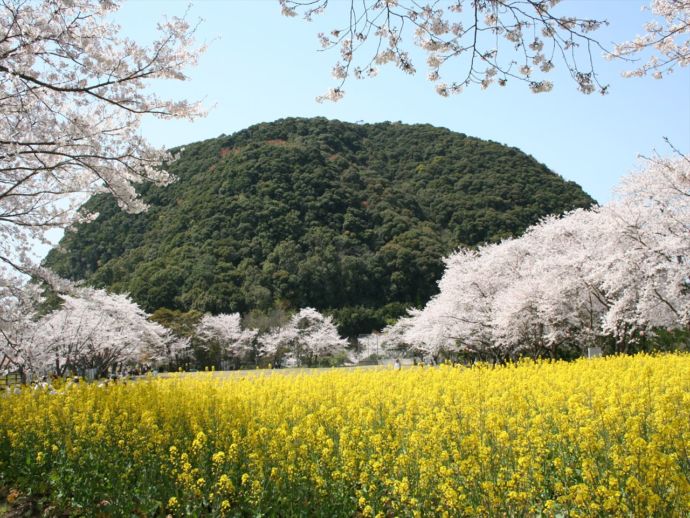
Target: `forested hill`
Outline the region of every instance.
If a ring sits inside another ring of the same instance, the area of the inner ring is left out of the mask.
[[[398,123],[354,124],[328,120],[291,118],[253,126],[236,134],[187,145],[171,168],[179,181],[165,188],[142,186],[142,196],[150,205],[148,212],[134,216],[121,212],[111,198],[96,196],[84,207],[101,215],[94,221],[68,233],[44,263],[63,276],[128,293],[149,312],[161,307],[214,312],[246,312],[251,309],[314,307],[334,311],[343,333],[350,334],[367,331],[406,306],[423,304],[434,292],[443,268],[442,257],[461,244],[472,245],[518,234],[545,215],[591,205],[593,201],[576,183],[568,182],[519,150],[428,125],[407,125]]]

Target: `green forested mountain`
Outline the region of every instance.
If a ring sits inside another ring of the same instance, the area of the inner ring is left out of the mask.
[[[589,205],[594,202],[577,184],[565,180],[519,150],[428,125],[408,125],[397,123],[353,124],[326,119],[289,119],[253,126],[236,134],[187,145],[171,168],[179,181],[164,188],[143,185],[140,193],[151,206],[147,213],[132,215],[121,212],[111,198],[96,195],[84,207],[100,214],[96,220],[70,231],[44,261],[60,275],[131,294],[148,312],[163,307],[184,310],[194,309],[216,313],[311,306],[334,313],[343,333],[351,335],[382,325],[385,318],[399,314],[404,307],[422,304],[434,293],[443,268],[442,257],[461,244],[472,245],[518,234],[543,216]]]

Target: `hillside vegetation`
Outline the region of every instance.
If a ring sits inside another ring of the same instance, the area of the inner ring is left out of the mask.
[[[334,313],[342,333],[350,336],[382,326],[385,320],[400,315],[405,307],[423,305],[436,291],[443,268],[442,258],[460,245],[474,245],[516,235],[546,215],[591,205],[593,201],[577,184],[565,180],[519,150],[428,125],[406,125],[398,123],[354,124],[319,119],[287,119],[256,125],[237,133],[187,145],[170,168],[179,180],[167,187],[141,186],[142,197],[151,206],[147,212],[135,215],[123,213],[110,196],[98,195],[85,204],[85,210],[100,213],[94,222],[76,226],[47,257],[45,264],[64,276],[131,295],[148,312],[164,307],[184,311],[192,309],[211,313],[313,307]]]

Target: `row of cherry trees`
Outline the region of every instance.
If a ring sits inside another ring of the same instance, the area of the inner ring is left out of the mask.
[[[588,210],[577,210],[561,217],[549,217],[528,230],[522,237],[484,246],[476,250],[463,249],[447,258],[445,274],[439,283],[440,291],[423,309],[414,311],[385,332],[384,341],[389,348],[408,348],[423,355],[464,354],[491,361],[502,361],[522,355],[557,357],[571,357],[583,354],[589,346],[602,346],[613,352],[630,352],[661,333],[677,330],[690,331],[690,159],[684,155],[674,159],[650,159],[645,169],[624,179],[611,203]]]
[[[311,366],[319,365],[330,359],[334,361],[344,358],[347,341],[339,336],[337,329],[330,316],[325,316],[313,308],[304,308],[293,315],[285,325],[279,326],[262,333],[255,329],[242,329],[240,314],[205,315],[197,326],[196,337],[200,341],[201,347],[214,352],[222,358],[231,361],[234,365],[268,363],[275,365],[292,364]]]
[[[18,372],[26,379],[48,374],[64,375],[90,372],[97,377],[103,377],[116,370],[128,370],[137,365],[147,364],[171,367],[190,364],[196,348],[201,349],[220,364],[235,368],[245,365],[274,364],[318,365],[329,359],[344,358],[346,341],[339,336],[332,319],[311,308],[306,308],[293,315],[287,324],[262,333],[254,329],[242,329],[240,314],[204,315],[191,337],[179,337],[163,326],[150,320],[144,311],[125,295],[108,293],[103,290],[71,287],[68,294],[62,294],[58,307],[42,316],[33,311],[40,294],[34,286],[34,300],[13,306],[14,325],[0,335],[0,354],[3,358],[1,372]]]
[[[109,294],[102,290],[72,287],[67,294],[62,294],[60,307],[41,316],[33,311],[40,294],[34,293],[34,300],[15,306],[14,325],[4,330],[0,339],[0,352],[3,358],[2,371],[19,371],[24,377],[52,373],[62,376],[72,373],[83,373],[91,370],[95,376],[105,376],[113,369],[136,363],[147,363],[172,356],[185,347],[186,342],[178,339],[162,326],[148,320],[147,315],[125,295]]]

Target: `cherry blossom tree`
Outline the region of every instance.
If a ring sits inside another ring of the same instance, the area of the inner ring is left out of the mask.
[[[31,249],[36,241],[46,241],[47,230],[67,227],[77,220],[76,208],[93,192],[110,192],[125,211],[140,212],[146,208],[137,195],[134,185],[143,181],[163,185],[173,180],[162,165],[173,158],[164,150],[151,146],[139,133],[140,122],[145,115],[162,118],[191,118],[202,114],[199,104],[162,99],[146,90],[148,84],[155,79],[185,80],[184,68],[195,63],[201,49],[193,45],[194,28],[185,19],[171,18],[158,24],[158,36],[150,46],[143,46],[120,35],[120,27],[110,20],[119,3],[111,0],[8,0],[0,4],[0,191],[0,300],[7,301],[28,275],[41,275],[31,260]]]
[[[293,343],[293,352],[300,362],[310,366],[318,364],[323,359],[337,355],[345,351],[347,341],[339,336],[337,329],[330,316],[325,316],[313,308],[303,308],[291,318],[290,325],[296,332],[296,339]]]
[[[478,251],[460,250],[446,260],[446,270],[439,284],[440,292],[420,311],[412,312],[408,319],[403,320],[401,341],[410,344],[418,351],[435,356],[444,351],[466,353],[483,360],[503,361],[523,355],[558,357],[582,355],[588,346],[600,344],[615,352],[629,352],[660,330],[690,329],[690,159],[681,156],[674,159],[651,159],[643,170],[624,179],[613,201],[604,206],[544,219],[519,238],[480,247]]]
[[[38,328],[35,324],[34,309],[41,296],[36,286],[31,284],[22,289],[7,287],[10,294],[5,300],[1,301],[3,310],[0,314],[0,365],[0,375],[4,375],[10,372],[18,372],[25,383],[28,374],[39,371],[44,362],[41,345],[37,335]]]
[[[97,376],[104,376],[113,368],[169,358],[185,345],[178,341],[162,326],[148,320],[146,313],[125,295],[111,295],[102,290],[87,288],[77,288],[69,295],[64,295],[62,306],[39,319],[28,319],[20,330],[15,365],[23,367],[29,365],[33,372],[53,372],[59,375],[64,375],[70,372],[83,372],[87,369],[94,369]]]
[[[293,316],[287,324],[262,335],[259,338],[262,356],[277,363],[284,363],[287,358],[293,358],[300,364],[310,366],[317,365],[325,359],[345,352],[347,341],[339,336],[337,329],[330,316],[325,316],[313,308],[303,308]]]
[[[636,68],[626,72],[625,76],[629,77],[642,76],[650,74],[657,79],[661,79],[665,74],[672,73],[677,65],[682,67],[690,65],[690,0],[652,0],[648,10],[654,18],[645,25],[643,34],[630,41],[617,44],[612,52],[608,55],[609,59],[620,58],[628,58],[637,59],[640,55],[650,54],[646,61]]]
[[[503,356],[499,349],[500,343],[496,340],[494,326],[494,302],[497,294],[512,281],[510,274],[518,264],[512,264],[513,241],[506,241],[500,245],[489,245],[478,251],[463,249],[446,259],[446,270],[439,284],[440,291],[427,305],[422,311],[410,313],[414,321],[404,337],[415,350],[426,355],[437,357],[442,352],[460,352],[492,360]]]
[[[397,355],[405,354],[410,350],[410,345],[406,340],[406,336],[409,329],[414,322],[414,315],[400,318],[396,322],[385,327],[381,333],[379,340],[379,344],[384,350]],[[408,313],[418,312],[418,310],[409,310]]]
[[[624,250],[618,261],[609,263],[608,272],[602,282],[603,287],[614,300],[604,320],[604,329],[615,336],[623,343],[631,334],[652,332],[657,327],[669,329],[678,328],[690,329],[690,232],[690,158],[682,155],[672,159],[656,157],[648,160],[645,169],[625,178],[617,189],[615,198],[605,209],[616,222],[620,230]]]
[[[649,50],[654,51],[647,63],[627,75],[643,75],[650,71],[658,78],[676,65],[686,66],[690,60],[690,42],[683,37],[690,31],[690,0],[653,0],[650,9],[652,16],[659,17],[646,25],[645,34],[607,51],[591,34],[609,22],[566,14],[559,0],[457,0],[446,2],[419,3],[411,0],[352,0],[347,3],[342,26],[318,34],[322,49],[338,49],[340,57],[331,71],[338,84],[318,100],[339,100],[344,94],[343,86],[349,77],[360,79],[377,76],[380,66],[391,64],[408,74],[417,73],[417,67],[411,55],[412,45],[419,47],[426,56],[428,79],[434,83],[437,93],[443,96],[459,93],[474,83],[484,89],[494,84],[504,86],[509,81],[524,82],[535,93],[548,92],[554,87],[547,74],[558,65],[565,67],[580,92],[587,94],[597,91],[606,94],[608,87],[601,83],[596,72],[593,53],[603,53],[606,57],[632,60]],[[332,6],[328,0],[279,0],[285,16],[295,16],[301,13],[309,21]],[[449,61],[459,65],[449,75],[454,79],[443,78]]]
[[[521,238],[514,241],[513,246],[520,258],[518,266],[512,270],[510,282],[499,292],[494,302],[494,339],[513,355],[518,354],[555,357],[566,354],[579,355],[597,339],[602,315],[609,303],[601,289],[598,275],[604,258],[610,257],[616,235],[610,219],[601,214],[597,207],[590,210],[578,210],[561,217],[549,217],[528,230]]]
[[[204,315],[197,327],[197,336],[207,350],[217,347],[223,357],[235,360],[236,363],[247,359],[256,360],[257,353],[255,344],[258,331],[250,329],[242,329],[241,322],[241,317],[239,313],[234,314]]]
[[[297,360],[293,353],[293,345],[298,336],[297,329],[290,324],[277,327],[258,336],[259,346],[259,354],[264,360],[277,366],[285,363],[289,359]]]
[[[626,352],[657,328],[670,329],[687,326],[688,291],[688,229],[690,224],[688,166],[686,159],[650,161],[644,171],[624,179],[613,202],[587,211],[580,210],[560,218],[549,218],[531,229],[519,241],[531,253],[520,269],[520,274],[499,297],[495,321],[499,334],[498,338],[509,349],[518,350],[533,338],[533,346],[538,354],[563,355],[566,349],[582,354],[587,346],[595,345],[603,339],[611,339],[613,351]],[[529,330],[526,336],[520,336],[519,329]]]

